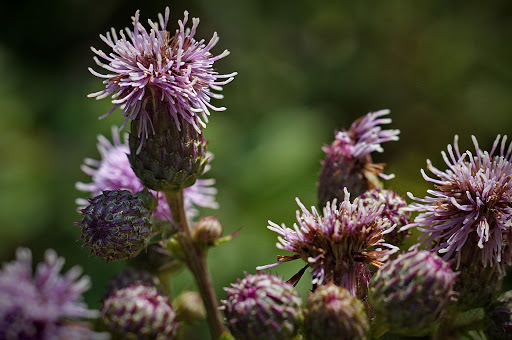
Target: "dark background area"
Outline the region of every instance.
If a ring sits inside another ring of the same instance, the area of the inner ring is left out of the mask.
[[[430,185],[423,181],[420,171],[428,157],[439,168],[445,169],[440,153],[459,134],[461,149],[472,148],[470,136],[475,134],[482,148],[489,149],[497,134],[509,134],[512,126],[512,37],[511,6],[510,1],[351,1],[250,1],[246,0],[196,1],[31,1],[3,2],[0,10],[0,261],[11,260],[17,246],[31,247],[37,260],[41,259],[45,249],[52,248],[67,259],[67,267],[79,263],[93,279],[93,289],[85,296],[92,307],[97,308],[103,287],[113,273],[122,269],[123,263],[103,263],[80,247],[75,198],[84,196],[73,187],[76,181],[91,181],[80,169],[84,157],[99,158],[95,137],[101,133],[110,138],[110,126],[123,122],[119,111],[99,122],[98,117],[111,108],[109,100],[96,101],[85,96],[102,88],[101,80],[91,75],[86,68],[94,65],[90,45],[108,51],[98,35],[114,27],[118,30],[132,24],[130,18],[139,8],[143,24],[170,5],[172,16],[167,30],[174,31],[185,9],[200,20],[197,37],[209,40],[215,30],[221,38],[213,53],[229,49],[232,54],[215,64],[220,73],[239,72],[236,80],[224,88],[225,99],[213,104],[228,107],[227,111],[214,113],[204,133],[215,156],[210,176],[217,179],[219,211],[203,211],[218,217],[228,234],[244,226],[244,230],[234,241],[211,251],[209,260],[219,298],[226,296],[222,288],[247,272],[254,273],[256,266],[274,262],[279,250],[275,248],[276,234],[266,230],[267,220],[292,225],[297,207],[293,199],[298,196],[306,206],[316,205],[316,180],[323,154],[321,146],[332,141],[335,129],[348,128],[353,120],[370,111],[389,108],[393,122],[389,127],[401,129],[400,141],[384,144],[385,153],[376,155],[374,160],[388,163],[387,172],[397,176],[385,184],[404,195],[408,190],[421,197]],[[195,288],[191,276],[181,273],[172,281],[176,291]],[[301,267],[301,263],[287,263],[274,270],[287,279]],[[306,276],[298,286],[304,296],[310,285]]]

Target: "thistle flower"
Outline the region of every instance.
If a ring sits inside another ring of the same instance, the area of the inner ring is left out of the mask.
[[[350,195],[345,188],[345,198],[338,207],[336,201],[329,202],[323,210],[323,218],[313,206],[311,214],[297,198],[296,200],[302,212],[297,211],[297,217],[298,225],[294,223],[294,229],[288,228],[284,225],[280,226],[270,221],[267,228],[281,235],[278,239],[277,248],[296,253],[289,256],[278,256],[278,262],[256,268],[259,270],[272,267],[285,262],[301,258],[311,267],[312,284],[319,284],[333,282],[337,285],[346,288],[350,293],[363,299],[365,298],[370,275],[368,264],[380,267],[390,254],[399,249],[383,241],[383,234],[392,231],[389,220],[378,218],[384,209],[383,205],[377,206],[367,209],[360,209],[357,198],[352,204],[349,199]]]
[[[455,294],[453,290],[457,274],[452,271],[449,264],[432,252],[424,250],[416,251],[401,254],[395,259],[389,261],[380,268],[372,279],[369,297],[375,313],[375,328],[385,326],[390,332],[410,336],[426,334],[438,322]]]
[[[139,117],[141,135],[148,136],[152,128],[152,119],[148,111],[153,103],[160,102],[167,107],[165,113],[174,119],[179,130],[178,116],[190,124],[199,132],[206,124],[210,110],[223,111],[224,107],[217,108],[210,103],[211,98],[221,99],[222,95],[212,92],[222,90],[222,86],[232,81],[237,72],[221,76],[213,67],[214,62],[225,57],[230,53],[226,50],[215,57],[210,51],[219,40],[216,32],[206,45],[204,40],[196,41],[195,36],[199,18],[192,18],[192,28],[185,28],[188,21],[188,12],[184,11],[184,19],[177,22],[179,26],[174,35],[166,30],[170,11],[167,6],[164,16],[158,15],[158,24],[148,19],[149,31],[139,22],[139,10],[133,18],[133,29],[127,28],[123,31],[119,31],[119,37],[113,28],[100,38],[113,50],[109,54],[91,47],[92,51],[104,61],[94,57],[96,64],[110,73],[102,74],[88,68],[92,74],[104,79],[105,89],[88,96],[100,99],[111,96],[114,107],[99,119],[107,116],[119,107],[126,118],[124,125],[129,121]]]
[[[304,326],[305,338],[310,340],[325,339],[353,339],[358,340],[363,339],[367,339],[370,327],[363,303],[351,294],[345,289],[330,283],[331,284],[319,286],[314,292],[309,295],[308,301],[304,317]]]
[[[356,197],[370,189],[381,186],[380,181],[376,178],[376,174],[384,179],[391,179],[395,175],[386,175],[382,173],[385,164],[374,164],[370,155],[373,151],[384,152],[381,143],[398,140],[399,130],[384,130],[378,125],[391,123],[391,118],[379,118],[390,113],[389,109],[375,112],[371,112],[355,121],[348,131],[344,130],[336,132],[334,142],[330,145],[325,145],[322,149],[326,154],[319,177],[318,188],[319,207],[323,207],[328,202],[335,198],[341,201],[343,197],[343,188],[347,187],[348,191]]]
[[[227,325],[232,334],[236,339],[257,340],[290,340],[296,337],[302,318],[302,300],[292,285],[278,277],[264,273],[259,273],[255,275],[246,274],[245,279],[238,279],[237,283],[233,283],[230,288],[225,288],[228,294],[220,309],[224,311],[227,321]]]
[[[126,190],[118,190],[114,191],[105,191],[101,194],[89,200],[90,205],[80,211],[85,216],[77,224],[82,230],[81,238],[84,242],[83,246],[89,247],[91,252],[107,261],[113,261],[132,258],[146,247],[152,235],[151,223],[149,219],[151,212],[147,203],[139,195],[135,195]],[[145,191],[149,197],[155,201],[155,199],[149,192]]]
[[[121,338],[154,339],[171,339],[176,333],[178,326],[176,319],[176,313],[174,309],[170,304],[168,298],[162,295],[155,287],[151,287],[139,284],[134,284],[127,287],[117,290],[104,300],[100,309],[102,321],[106,328],[115,335]]]
[[[359,196],[359,203],[364,207],[369,208],[375,205],[384,205],[384,208],[381,213],[380,217],[388,219],[395,227],[393,231],[385,235],[385,239],[388,243],[399,246],[408,234],[408,231],[399,231],[400,228],[412,222],[411,217],[411,213],[405,209],[407,207],[407,203],[404,198],[400,196],[392,190],[380,189],[376,188],[368,191]]]
[[[135,194],[144,188],[140,180],[133,171],[127,156],[130,152],[126,134],[123,142],[116,127],[112,127],[113,144],[102,135],[98,135],[98,149],[101,156],[101,160],[97,160],[86,158],[81,168],[83,172],[92,177],[92,183],[84,183],[80,182],[76,183],[76,188],[82,191],[89,192],[92,197],[99,195],[103,190],[127,190]],[[187,216],[191,219],[198,215],[196,207],[218,208],[218,203],[214,200],[217,190],[213,186],[215,179],[197,179],[194,185],[184,189],[184,199]],[[156,209],[153,213],[153,217],[159,220],[171,220],[171,215],[170,210],[164,195],[155,191],[151,191],[158,201]],[[80,198],[75,201],[82,208],[88,204],[86,199]],[[205,173],[211,168],[208,164],[203,172]],[[213,157],[210,152],[207,157],[211,160]]]
[[[16,252],[16,260],[5,264],[0,272],[0,339],[100,339],[107,338],[105,334],[96,333],[90,330],[89,325],[78,320],[84,318],[97,318],[98,312],[94,310],[90,310],[84,302],[82,294],[91,287],[90,279],[85,275],[80,278],[82,270],[78,266],[71,269],[64,275],[60,274],[65,261],[52,250],[46,250],[44,261],[38,264],[34,274],[32,268],[32,255],[30,250],[25,248],[18,248]]]
[[[421,172],[425,180],[434,183],[435,190],[427,190],[431,197],[417,198],[408,192],[409,197],[419,202],[412,203],[410,210],[420,212],[413,222],[401,229],[405,230],[414,227],[423,233],[420,237],[421,242],[440,254],[446,259],[456,258],[456,268],[458,268],[463,258],[467,258],[468,264],[473,264],[475,255],[481,257],[481,262],[484,267],[495,266],[500,273],[504,274],[504,264],[511,264],[512,256],[512,193],[512,143],[506,151],[506,136],[502,137],[498,135],[490,152],[483,151],[479,148],[476,138],[471,136],[477,153],[467,151],[461,154],[458,145],[458,136],[455,136],[453,147],[448,145],[448,154],[442,151],[442,156],[448,167],[445,171],[438,170],[427,160],[428,169],[439,179],[428,177],[422,169]]]

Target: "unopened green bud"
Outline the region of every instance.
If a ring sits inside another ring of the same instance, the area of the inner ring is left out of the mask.
[[[192,231],[194,240],[202,247],[205,248],[212,246],[220,239],[223,233],[223,229],[222,226],[216,217],[210,216],[201,218],[194,226]]]

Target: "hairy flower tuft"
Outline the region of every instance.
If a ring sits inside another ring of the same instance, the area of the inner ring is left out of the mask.
[[[16,252],[16,260],[5,264],[0,272],[0,339],[40,339],[44,340],[59,339],[105,339],[106,335],[91,331],[89,325],[78,320],[84,318],[94,318],[98,317],[98,312],[88,309],[83,300],[82,294],[90,288],[91,284],[89,277],[85,276],[80,277],[82,272],[81,268],[77,266],[72,268],[64,274],[60,274],[65,261],[51,249],[46,251],[44,261],[38,264],[34,274],[32,267],[32,255],[30,250],[26,248],[18,248]]]
[[[345,190],[345,198],[338,207],[335,199],[327,204],[323,210],[323,218],[313,206],[312,213],[308,211],[300,201],[296,199],[302,213],[297,210],[297,217],[298,225],[294,223],[294,229],[288,228],[284,225],[280,226],[270,221],[267,228],[281,235],[278,239],[277,248],[296,253],[289,256],[278,256],[278,262],[256,268],[259,270],[272,267],[281,263],[301,258],[311,267],[312,283],[317,285],[333,282],[337,285],[346,288],[352,294],[362,298],[366,296],[368,282],[370,275],[368,264],[380,267],[390,254],[398,249],[384,240],[382,235],[393,230],[389,221],[379,217],[384,207],[383,205],[363,209],[359,208],[358,198],[352,204],[349,199],[351,195]]]
[[[381,143],[398,140],[399,130],[384,130],[378,125],[391,123],[391,118],[380,118],[390,113],[389,109],[375,112],[371,112],[355,121],[348,131],[344,130],[336,132],[335,139],[331,145],[325,145],[322,149],[326,154],[319,177],[318,188],[319,207],[323,207],[328,202],[335,198],[342,200],[344,195],[342,190],[346,186],[349,192],[356,197],[368,190],[381,185],[376,176],[386,179],[391,179],[394,175],[386,175],[382,173],[385,164],[374,164],[370,155],[373,151],[384,152]]]
[[[259,273],[255,275],[246,274],[245,279],[238,279],[237,283],[233,283],[230,288],[225,288],[228,294],[221,307],[225,314],[228,328],[236,339],[257,340],[292,340],[297,335],[302,318],[302,300],[292,285],[278,277],[264,273]]]
[[[442,151],[442,156],[448,167],[445,171],[438,170],[427,160],[428,168],[437,178],[429,178],[422,169],[421,172],[426,181],[434,183],[435,189],[426,191],[432,196],[426,196],[422,199],[414,197],[411,193],[407,194],[418,202],[411,204],[411,210],[419,212],[413,223],[402,228],[403,230],[414,227],[423,233],[419,239],[446,259],[457,258],[456,267],[467,258],[471,263],[476,255],[480,256],[483,267],[497,266],[497,270],[504,274],[504,265],[512,263],[512,170],[512,142],[506,150],[507,137],[498,135],[490,152],[481,150],[474,135],[472,139],[475,147],[475,155],[470,150],[460,154],[457,135],[453,145],[448,145],[448,154]]]
[[[103,190],[127,190],[133,193],[136,193],[143,189],[143,185],[132,169],[127,155],[131,153],[128,145],[127,134],[122,142],[116,127],[112,127],[113,144],[102,135],[98,135],[98,149],[101,156],[101,160],[97,160],[86,158],[81,168],[86,174],[92,176],[92,183],[87,183],[77,182],[76,189],[90,193],[92,197],[99,195]],[[184,189],[184,197],[186,213],[189,218],[195,218],[198,214],[196,207],[218,208],[218,203],[214,200],[217,190],[213,186],[215,179],[197,179],[194,185]],[[171,220],[171,215],[170,210],[164,195],[155,191],[151,191],[158,201],[158,204],[153,214],[154,217],[159,220]],[[81,208],[85,207],[88,203],[86,199],[80,198],[75,201]],[[209,152],[207,157],[211,160],[214,157]],[[208,164],[205,169],[204,173],[211,169]]]
[[[219,111],[225,110],[224,106],[217,108],[210,103],[211,98],[221,99],[222,95],[212,91],[222,91],[222,86],[232,81],[237,72],[221,76],[213,66],[214,62],[230,54],[227,50],[216,56],[210,52],[219,40],[216,32],[206,45],[204,40],[196,41],[195,36],[199,22],[199,18],[192,18],[192,28],[186,28],[189,13],[185,11],[183,20],[178,21],[178,28],[174,34],[166,30],[170,12],[167,6],[164,15],[158,14],[158,24],[148,19],[149,31],[141,24],[138,10],[133,18],[133,29],[126,28],[118,33],[113,29],[100,37],[112,50],[109,54],[91,47],[92,51],[101,59],[94,57],[96,64],[107,71],[106,75],[89,68],[92,74],[103,79],[106,88],[88,96],[100,99],[111,96],[114,107],[100,118],[106,117],[119,107],[126,118],[124,125],[129,121],[139,117],[140,126],[139,133],[146,138],[152,131],[152,120],[148,110],[153,102],[160,102],[167,107],[165,114],[169,114],[181,129],[178,117],[190,124],[199,132],[206,124],[210,110]]]

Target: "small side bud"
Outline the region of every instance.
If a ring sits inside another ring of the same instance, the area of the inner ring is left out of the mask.
[[[350,294],[348,290],[331,283],[332,284],[318,286],[316,290],[309,295],[308,301],[304,317],[304,331],[306,340],[327,339],[367,339],[370,327],[368,319],[362,302],[354,296]]]
[[[191,291],[186,291],[179,294],[173,302],[173,306],[175,307],[177,314],[177,320],[185,322],[190,323],[206,318],[206,311],[202,300],[200,296],[197,292]]]
[[[223,229],[222,226],[216,217],[210,216],[201,218],[194,226],[192,231],[194,240],[196,241],[201,248],[207,248],[213,246],[221,237],[223,233]]]
[[[103,301],[100,311],[102,321],[106,329],[119,338],[126,339],[136,338],[139,339],[171,339],[176,333],[178,325],[176,321],[176,313],[174,309],[170,304],[167,297],[163,296],[155,287],[150,287],[139,284],[134,284],[116,291]]]
[[[151,223],[150,219],[151,215],[151,211],[146,205],[147,203],[129,191],[125,190],[116,190],[112,191],[105,191],[101,194],[89,200],[89,205],[85,208],[81,210],[84,218],[76,224],[83,230],[80,239],[84,240],[83,247],[89,247],[91,252],[107,261],[126,260],[135,257],[140,251],[146,247],[150,240],[152,233]]]
[[[145,187],[158,191],[178,191],[194,184],[197,178],[202,174],[207,163],[206,148],[207,144],[204,140],[202,134],[198,132],[187,122],[180,117],[173,118],[168,112],[158,112],[152,116],[152,128],[148,131],[140,130],[142,126],[138,118],[131,122],[131,132],[129,138],[130,154],[128,155],[131,166]]]

